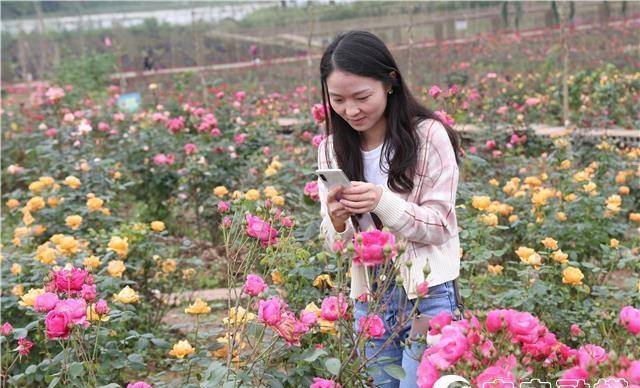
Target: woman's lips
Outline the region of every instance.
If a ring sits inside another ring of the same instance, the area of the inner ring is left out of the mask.
[[[357,120],[351,120],[351,123],[356,124],[356,125],[361,124],[365,121],[366,117],[362,117],[364,118],[361,118]]]

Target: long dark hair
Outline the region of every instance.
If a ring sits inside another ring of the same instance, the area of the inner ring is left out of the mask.
[[[323,105],[330,111],[326,116],[326,136],[333,135],[333,145],[339,166],[351,180],[364,181],[364,169],[361,152],[352,152],[361,149],[361,135],[335,112],[329,102],[327,79],[334,69],[382,81],[385,86],[391,86],[393,93],[389,95],[384,115],[387,121],[387,131],[382,152],[388,164],[388,185],[395,192],[409,192],[413,190],[413,178],[416,168],[420,143],[416,128],[418,123],[426,119],[432,119],[441,122],[446,129],[458,162],[460,157],[458,136],[454,129],[440,120],[436,114],[419,103],[411,93],[405,82],[391,53],[382,40],[370,32],[362,31],[349,31],[338,35],[325,50],[320,63],[320,69]]]

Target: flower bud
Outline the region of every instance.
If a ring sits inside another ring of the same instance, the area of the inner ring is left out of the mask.
[[[397,275],[395,279],[396,283],[398,286],[402,286],[404,281],[401,275]]]
[[[347,252],[351,254],[355,253],[355,247],[353,243],[349,243],[347,246]]]
[[[431,270],[430,266],[428,262],[426,262],[424,267],[423,268],[423,273],[426,277],[431,271]]]

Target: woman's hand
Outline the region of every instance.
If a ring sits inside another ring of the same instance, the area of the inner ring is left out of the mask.
[[[352,186],[342,191],[340,202],[345,208],[348,211],[355,214],[361,214],[371,212],[377,205],[381,197],[383,192],[382,188],[371,183],[355,181],[352,181]]]
[[[343,187],[337,186],[330,190],[327,196],[327,207],[329,215],[336,231],[339,232],[343,232],[346,228],[346,221],[350,218],[352,213],[336,198],[342,196]]]

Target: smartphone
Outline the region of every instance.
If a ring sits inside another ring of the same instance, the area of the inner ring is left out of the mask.
[[[337,186],[341,186],[347,188],[351,186],[351,181],[347,177],[344,172],[340,169],[321,169],[316,171],[316,173],[323,182],[326,188],[330,190]]]

